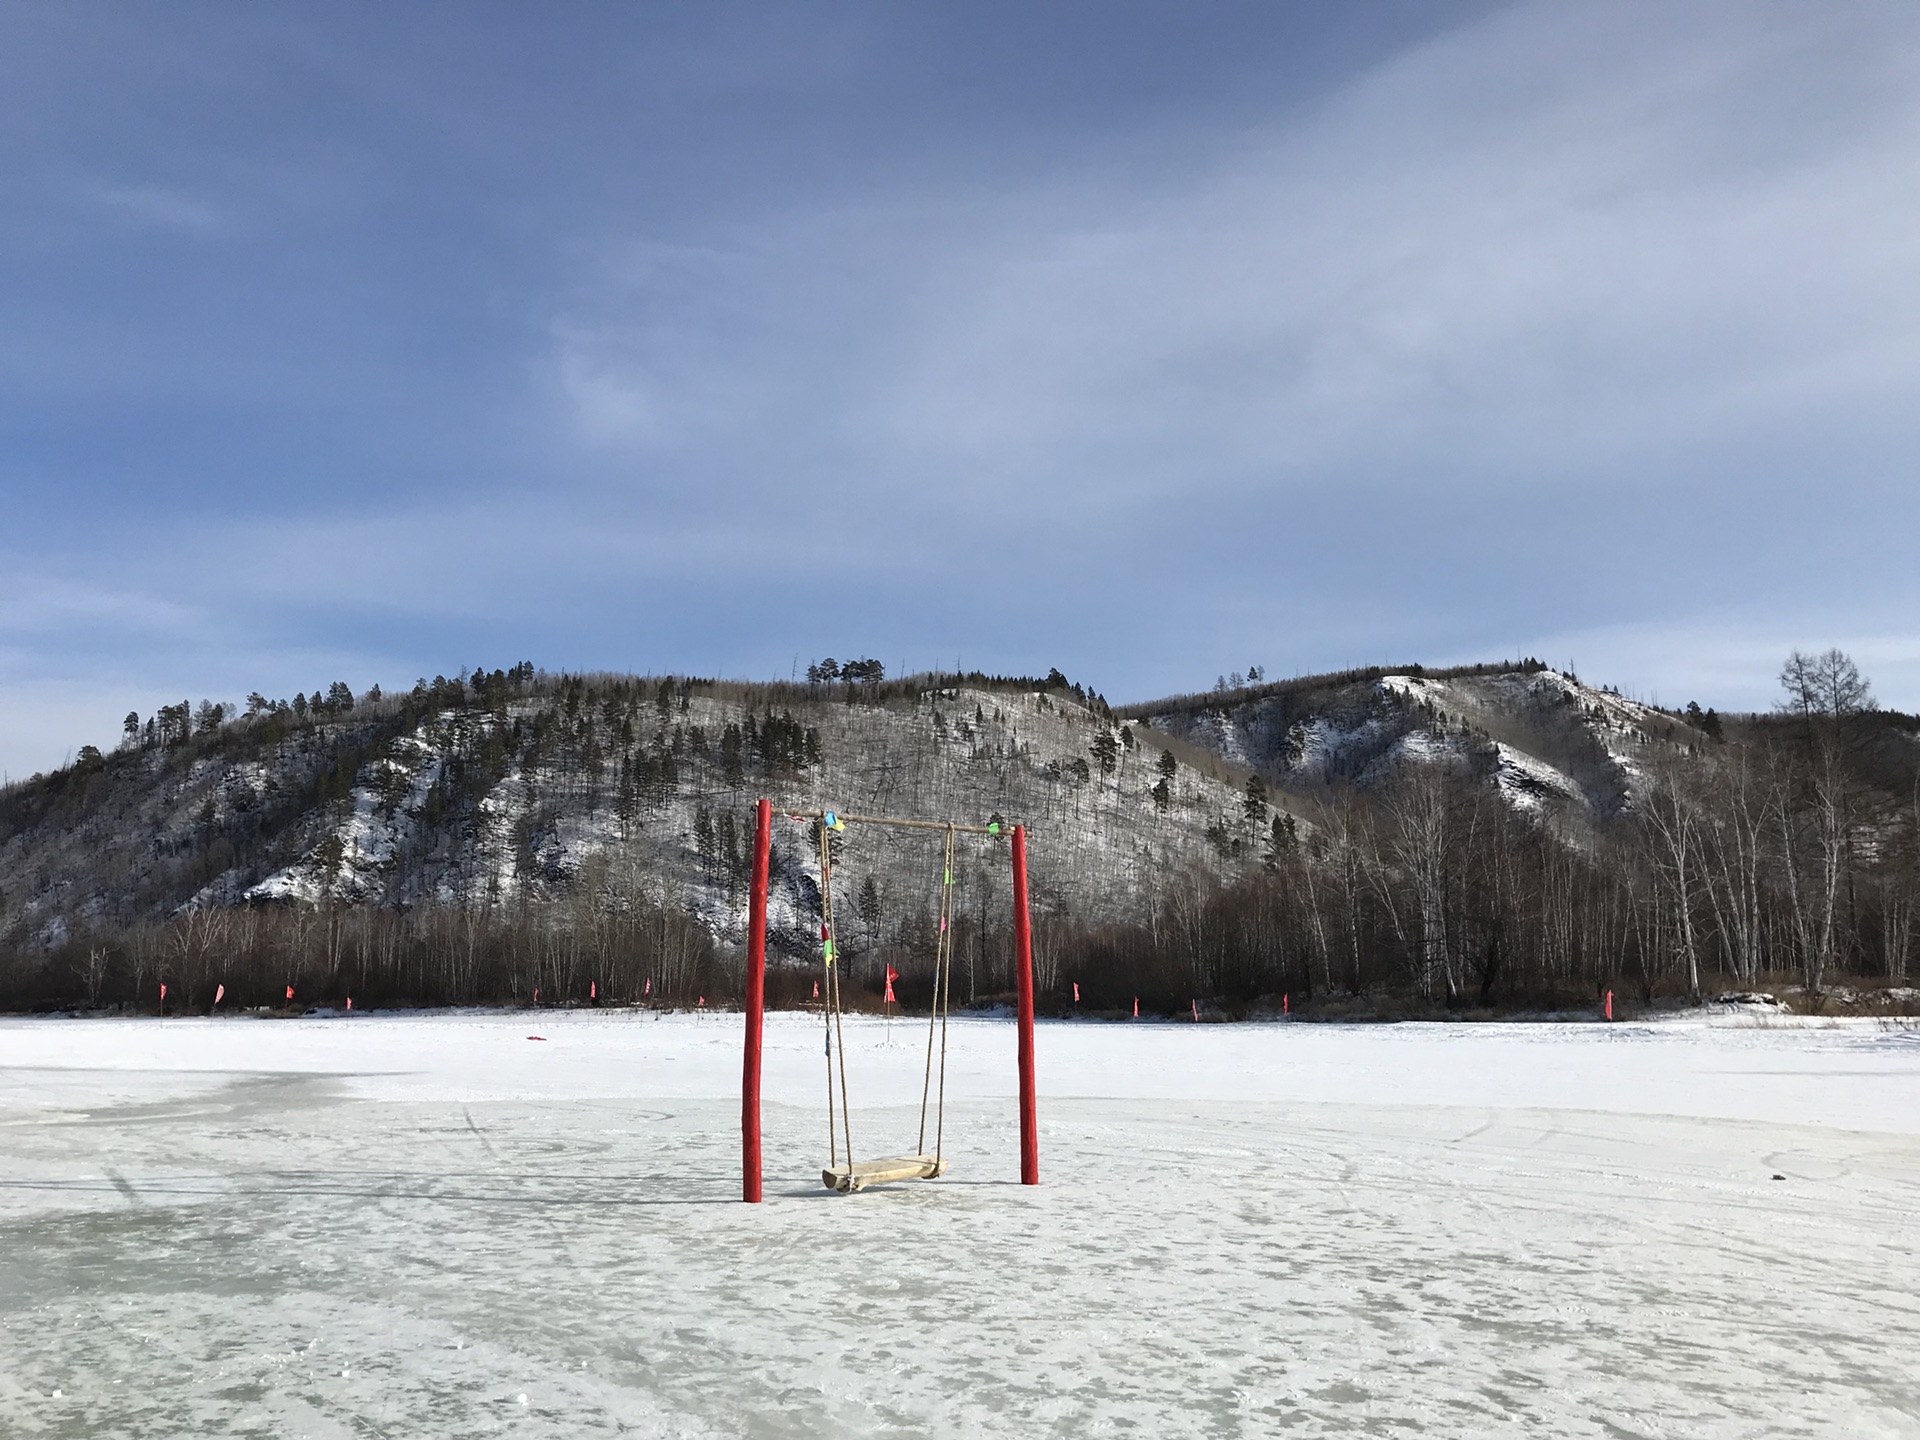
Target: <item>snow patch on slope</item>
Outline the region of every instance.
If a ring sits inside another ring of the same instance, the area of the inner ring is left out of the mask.
[[[1555,767],[1502,742],[1496,742],[1498,757],[1495,782],[1502,797],[1516,809],[1536,813],[1549,798],[1557,797],[1585,806],[1585,793],[1574,780]]]

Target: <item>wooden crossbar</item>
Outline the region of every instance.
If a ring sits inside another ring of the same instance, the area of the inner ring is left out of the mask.
[[[951,829],[957,833],[1008,836],[1012,828],[1011,823],[1004,825],[997,831],[981,826],[945,822],[889,817],[878,817],[835,812],[839,820],[851,823],[873,824],[903,828],[914,828],[944,831]],[[823,820],[825,812],[787,812],[787,818],[794,820]]]
[[[856,1192],[873,1185],[912,1179],[932,1179],[944,1174],[948,1167],[943,1158],[923,1154],[912,1156],[859,1162],[851,1166],[839,1165],[823,1169],[822,1180],[825,1187],[840,1193]]]

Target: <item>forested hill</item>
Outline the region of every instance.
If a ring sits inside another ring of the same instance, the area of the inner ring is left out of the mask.
[[[1237,1006],[1285,992],[1313,1005],[1390,992],[1445,1006],[1550,1003],[1606,986],[1646,999],[1793,972],[1811,997],[1842,976],[1903,978],[1915,899],[1915,722],[1871,707],[1864,680],[1832,656],[1808,661],[1793,713],[1759,718],[1662,711],[1531,662],[1440,671],[1411,666],[1275,682],[1236,676],[1208,692],[1118,709],[1064,677],[886,676],[876,661],[816,665],[802,685],[539,672],[530,664],[356,696],[345,684],[283,702],[255,694],[238,714],[208,701],[128,718],[123,745],[0,791],[0,1004],[144,1003],[164,980],[178,1002],[204,1006],[223,983],[239,998],[387,1001],[726,997],[738,975],[752,803],[764,794],[783,812],[843,811],[1028,825],[1042,992],[1088,1005]],[[854,828],[836,839],[836,927],[857,976],[924,971],[939,876],[938,837]],[[1008,895],[1004,841],[962,841],[957,872],[963,998],[985,1000],[1006,987]],[[796,965],[816,954],[821,901],[815,835],[805,821],[776,821],[772,910],[775,950]]]
[[[280,929],[298,916],[379,910],[429,925],[452,916],[573,933],[589,917],[648,922],[694,951],[723,953],[744,927],[752,805],[766,795],[783,811],[839,810],[981,822],[997,814],[1032,831],[1034,906],[1045,915],[1123,919],[1156,875],[1194,868],[1225,874],[1234,851],[1256,853],[1265,828],[1241,814],[1243,771],[1219,758],[1112,720],[1104,701],[1065,681],[973,675],[887,679],[878,662],[858,661],[807,684],[749,684],[680,677],[543,674],[529,664],[357,696],[342,684],[284,703],[256,695],[238,716],[211,702],[164,707],[155,717],[128,716],[124,745],[0,793],[0,929],[17,962],[100,944],[122,949],[185,921],[219,929],[222,913]],[[852,914],[853,949],[872,949],[923,919],[939,874],[933,840],[859,830],[838,838],[842,917]],[[782,819],[775,828],[772,915],[777,947],[811,954],[819,922],[818,865],[807,826]],[[961,847],[961,897],[973,926],[1001,930],[1008,908],[1005,844]]]

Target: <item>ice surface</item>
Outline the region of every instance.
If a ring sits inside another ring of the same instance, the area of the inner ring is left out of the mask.
[[[972,1020],[954,1027],[944,1179],[837,1198],[818,1188],[826,1148],[821,1031],[803,1016],[769,1019],[767,1205],[738,1205],[739,1018],[621,1012],[201,1021],[0,1021],[0,1434],[11,1436],[1174,1435],[1920,1435],[1920,1038],[1879,1026],[1042,1026],[1042,1187],[1018,1187],[1011,1025]],[[925,1032],[862,1021],[849,1032],[857,1150],[863,1157],[913,1148]]]

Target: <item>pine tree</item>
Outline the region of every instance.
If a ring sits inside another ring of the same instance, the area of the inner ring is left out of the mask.
[[[1089,748],[1096,761],[1103,776],[1112,774],[1116,768],[1120,749],[1120,743],[1111,730],[1103,727],[1096,735]]]
[[[1270,825],[1264,860],[1268,869],[1276,868],[1297,843],[1297,830],[1296,823],[1291,815],[1275,814]]]
[[[697,806],[694,827],[695,849],[710,880],[712,876],[716,854],[716,833],[711,811],[703,801]]]
[[[720,857],[728,883],[729,904],[735,897],[738,885],[745,873],[737,823],[731,810],[724,810],[720,815],[718,825],[718,837]]]
[[[721,742],[721,752],[723,776],[728,786],[738,789],[744,782],[742,759],[742,734],[738,724],[728,723],[723,732]]]
[[[632,754],[622,754],[615,808],[621,828],[623,840],[630,838],[630,832],[638,810],[638,795]]]

